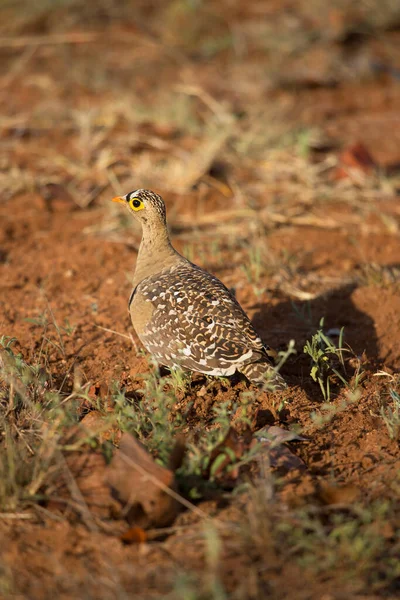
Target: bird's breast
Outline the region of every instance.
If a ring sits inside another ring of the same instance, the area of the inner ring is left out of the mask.
[[[154,311],[155,307],[152,303],[147,301],[145,297],[140,292],[136,292],[131,301],[129,308],[132,324],[139,337],[146,332],[147,327],[152,318]]]

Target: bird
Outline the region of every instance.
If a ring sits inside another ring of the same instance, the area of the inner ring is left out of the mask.
[[[171,369],[179,368],[218,377],[228,377],[239,371],[252,383],[269,390],[285,389],[287,385],[283,378],[274,368],[270,360],[273,351],[264,343],[235,297],[219,279],[180,255],[171,244],[167,224],[165,203],[161,196],[151,190],[139,189],[114,198],[113,201],[123,204],[141,225],[142,233],[132,284],[133,288],[129,298],[128,308],[133,326],[141,342],[157,363]]]

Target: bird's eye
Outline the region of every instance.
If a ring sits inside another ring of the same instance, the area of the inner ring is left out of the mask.
[[[140,210],[144,208],[143,202],[140,199],[136,198],[132,198],[129,202],[131,208],[136,211]]]

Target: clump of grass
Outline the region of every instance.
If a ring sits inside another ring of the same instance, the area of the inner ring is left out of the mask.
[[[149,451],[153,453],[162,464],[167,465],[171,451],[175,442],[176,435],[182,431],[184,420],[184,416],[173,411],[173,407],[176,402],[176,398],[173,386],[169,385],[170,379],[165,377],[158,377],[157,373],[150,372],[143,375],[143,387],[136,398],[132,399],[127,396],[127,391],[116,385],[114,390],[113,397],[115,404],[113,413],[109,417],[118,427],[122,431],[130,432],[140,441],[145,444]]]
[[[297,563],[306,575],[314,579],[315,575],[329,587],[340,582],[343,587],[348,583],[353,592],[355,584],[359,593],[363,591],[388,592],[394,591],[400,575],[400,564],[397,558],[400,548],[400,542],[395,530],[395,524],[400,516],[397,499],[378,499],[367,504],[356,502],[346,505],[333,505],[317,506],[310,504],[300,507],[281,510],[281,505],[272,502],[263,492],[264,481],[260,480],[252,490],[250,497],[246,502],[247,521],[242,528],[243,546],[248,547],[254,564],[261,563],[265,569],[265,563],[273,564],[278,554],[283,564]]]
[[[11,337],[2,336],[0,343],[2,350],[0,354],[0,431],[1,435],[0,470],[0,510],[16,510],[19,505],[23,505],[34,499],[38,486],[34,484],[38,479],[40,470],[34,458],[37,450],[40,446],[39,424],[40,420],[40,410],[37,404],[40,396],[43,392],[42,381],[38,369],[25,363],[21,355],[14,353],[13,349],[16,339]],[[24,432],[19,422],[29,422],[28,426]]]
[[[28,405],[32,407],[44,390],[46,382],[46,375],[39,365],[30,365],[26,363],[20,353],[15,353],[13,348],[17,342],[16,338],[3,335],[0,339],[0,366],[1,372],[0,377],[3,383],[3,391],[0,400],[3,407],[7,404],[7,408],[4,417],[8,417],[12,412],[18,414],[22,409]]]
[[[78,408],[83,398],[88,399],[86,389],[77,385],[67,397],[52,389],[49,376],[39,364],[31,365],[25,362],[21,354],[15,351],[16,338],[3,336],[0,340],[0,511],[10,511],[23,510],[39,502],[45,501],[48,486],[57,476],[61,468],[60,453],[66,449],[65,435],[78,421]]]
[[[351,506],[347,511],[335,510],[315,511],[312,506],[294,513],[289,518],[280,520],[275,527],[277,534],[281,536],[281,547],[304,568],[333,578],[336,570],[340,571],[341,576],[349,581],[357,582],[360,587],[367,586],[376,591],[394,586],[400,575],[400,564],[396,557],[400,550],[398,538],[394,535],[381,535],[388,523],[398,518],[398,508],[394,501],[381,500],[371,503],[368,507],[358,504]]]
[[[324,318],[320,320],[319,328],[316,333],[312,336],[311,341],[307,341],[304,347],[304,353],[310,355],[312,363],[310,373],[313,380],[319,384],[324,400],[330,400],[331,394],[331,385],[332,375],[335,375],[343,385],[348,386],[348,383],[344,375],[346,374],[343,352],[347,350],[343,346],[343,339],[344,327],[340,329],[338,344],[337,347],[330,337],[323,332]],[[341,367],[342,373],[337,369]]]

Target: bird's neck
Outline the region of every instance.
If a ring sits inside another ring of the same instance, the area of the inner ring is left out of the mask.
[[[160,224],[152,224],[148,223],[143,227],[142,238],[139,249],[133,281],[134,288],[144,279],[159,272],[165,268],[171,266],[182,258],[171,244],[166,226],[160,226]]]

